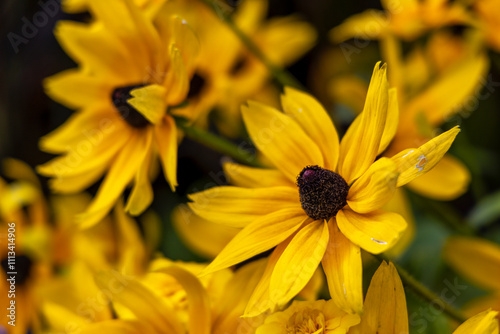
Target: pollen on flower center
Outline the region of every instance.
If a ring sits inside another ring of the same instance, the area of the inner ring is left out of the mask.
[[[116,88],[112,93],[111,97],[114,105],[124,120],[131,126],[135,128],[143,128],[151,124],[145,117],[126,101],[131,98],[130,92],[134,89],[139,88],[145,86],[143,83],[139,85],[134,85],[123,87]]]
[[[297,177],[297,184],[299,188],[300,201],[303,209],[308,216],[316,220],[321,219],[328,219],[335,216],[339,210],[347,204],[346,199],[349,191],[349,187],[345,180],[338,174],[332,171],[314,165],[305,167]]]

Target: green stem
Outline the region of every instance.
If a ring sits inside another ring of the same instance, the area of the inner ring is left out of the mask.
[[[410,274],[403,268],[389,259],[388,257],[382,254],[377,254],[379,255],[374,255],[380,262],[384,261],[388,262],[391,261],[396,268],[402,281],[403,285],[409,288],[417,295],[426,301],[435,304],[443,310],[446,314],[460,323],[464,323],[467,319],[461,312],[454,307],[444,301],[436,294],[421,283]]]
[[[229,156],[234,159],[251,166],[258,167],[262,167],[262,164],[258,160],[255,155],[227,140],[202,129],[194,126],[189,125],[187,120],[182,118],[176,118],[175,120],[178,128],[182,130],[187,137],[204,145],[216,151]]]
[[[222,9],[219,4],[212,0],[200,0],[204,3],[232,30],[251,53],[265,65],[274,78],[282,87],[289,86],[305,91],[306,89],[296,78],[287,71],[271,62],[265,55],[259,47],[254,43],[252,39],[247,36],[234,22],[231,16],[227,15]]]

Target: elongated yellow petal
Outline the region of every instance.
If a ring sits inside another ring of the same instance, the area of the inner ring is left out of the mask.
[[[172,216],[173,226],[181,239],[190,249],[206,258],[212,259],[216,257],[220,252],[239,231],[239,229],[219,224],[214,223],[194,214],[186,205],[180,205],[173,211]]]
[[[312,277],[323,257],[328,243],[328,225],[322,220],[318,220],[305,225],[293,238],[281,256],[276,264],[270,279],[270,293],[273,299],[275,299],[278,306],[283,306],[298,294],[306,285]]]
[[[166,91],[164,87],[156,84],[153,84],[131,90],[129,94],[133,97],[129,99],[126,102],[131,105],[151,123],[156,125],[161,122],[166,112],[166,106],[165,97]]]
[[[258,148],[272,164],[282,171],[292,182],[295,182],[297,176],[306,165],[318,165],[322,166],[324,162],[321,152],[315,142],[307,135],[293,118],[282,113],[275,109],[256,102],[249,102],[249,107],[243,106],[242,113],[246,127],[253,141]]]
[[[308,218],[301,209],[282,209],[262,217],[249,224],[234,237],[229,243],[203,272],[203,275],[237,264],[265,251],[269,250],[283,241],[301,227],[302,223],[308,219]]]
[[[330,31],[329,36],[332,42],[337,43],[341,43],[351,38],[358,37],[365,39],[377,39],[387,29],[389,22],[384,12],[376,10],[368,10],[352,16],[347,19],[340,25]]]
[[[392,263],[387,264],[384,261],[379,267],[372,278],[365,300],[364,307],[364,313],[358,326],[360,333],[366,334],[389,333],[409,333],[406,300],[403,286],[396,269]]]
[[[450,155],[445,154],[440,161],[434,168],[427,173],[419,177],[407,184],[410,189],[426,197],[427,197],[439,200],[451,200],[458,197],[467,191],[470,181],[470,174],[467,168],[457,159]]]
[[[344,235],[352,242],[371,253],[377,254],[385,251],[394,245],[398,241],[401,234],[406,228],[407,223],[400,215],[390,212],[386,212],[379,210],[369,213],[363,214],[359,214],[348,209],[343,209],[338,212],[336,217],[338,226]]]
[[[452,267],[467,278],[479,285],[496,291],[500,290],[500,258],[500,246],[484,239],[461,237],[454,237],[449,239],[444,248],[444,254],[445,258]]]
[[[294,186],[290,180],[284,176],[282,172],[276,169],[269,169],[249,167],[244,165],[228,162],[223,165],[224,172],[227,180],[231,184],[240,187],[252,188],[282,186]]]
[[[41,150],[55,154],[62,153],[77,149],[79,145],[84,147],[79,148],[80,151],[85,151],[87,145],[97,145],[104,140],[106,136],[115,131],[119,130],[126,133],[130,132],[127,128],[126,124],[114,110],[108,110],[102,106],[87,108],[74,113],[66,122],[55,130],[41,138],[39,144]],[[126,138],[127,136],[122,134]]]
[[[173,266],[157,270],[174,277],[182,286],[186,292],[189,305],[189,313],[188,332],[192,334],[209,334],[211,331],[211,311],[210,300],[206,290],[198,279],[198,278],[189,272],[177,266]]]
[[[89,25],[70,21],[62,21],[56,25],[54,33],[64,50],[86,70],[100,77],[106,78],[106,84],[111,87],[124,80],[130,80],[137,83],[142,82],[141,72],[138,67],[132,60],[130,54],[121,42],[109,31],[105,27],[103,23],[94,23]]]
[[[339,140],[337,132],[327,112],[315,98],[307,94],[291,88],[287,87],[284,95],[282,95],[281,100],[284,112],[291,116],[302,128],[305,132],[318,146],[324,159],[324,168],[332,170],[336,170],[338,160],[339,148]]]
[[[173,192],[178,185],[177,180],[177,157],[178,145],[177,130],[174,119],[170,116],[166,116],[159,125],[155,126],[154,133],[155,141],[161,161],[164,175]]]
[[[278,245],[270,255],[266,266],[261,278],[254,290],[249,300],[244,312],[243,317],[254,317],[263,313],[269,310],[272,312],[276,310],[277,304],[276,296],[270,294],[270,283],[271,277],[277,262],[291,241],[294,236],[290,236],[289,238]]]
[[[333,217],[328,223],[329,231],[329,242],[326,251],[322,260],[322,264],[326,277],[331,298],[339,308],[348,313],[357,313],[361,314],[363,307],[362,276],[362,264],[360,248],[345,237],[340,231]]]
[[[150,149],[152,141],[152,131],[137,132],[132,136],[119,154],[109,170],[92,203],[85,212],[78,216],[77,219],[81,224],[82,228],[90,227],[101,220],[109,211],[117,199],[136,173],[146,154]]]
[[[381,158],[372,164],[368,170],[359,178],[353,183],[349,190],[347,201],[348,204],[351,209],[359,213],[367,213],[379,209],[390,200],[396,190],[396,186],[398,174],[395,163],[390,158]]]
[[[114,270],[109,272],[102,272],[96,276],[96,282],[100,289],[110,298],[115,302],[122,304],[127,308],[140,320],[147,323],[158,333],[162,333],[166,332],[178,334],[183,334],[184,330],[179,320],[175,316],[174,310],[169,307],[145,287],[134,279],[130,277],[124,276]]]
[[[375,65],[368,91],[364,108],[362,113],[357,117],[362,119],[353,123],[344,136],[340,144],[340,157],[338,169],[340,174],[346,181],[349,184],[364,173],[374,161],[378,153],[386,122],[387,112],[389,100],[388,92],[387,71],[387,65],[385,64],[380,67],[380,62]]]
[[[419,113],[424,113],[426,119],[431,125],[436,126],[440,125],[454,114],[464,109],[470,108],[469,105],[475,101],[470,99],[480,99],[480,91],[478,87],[482,84],[480,82],[488,68],[488,60],[487,56],[480,53],[477,57],[471,58],[448,73],[422,93],[420,94],[407,105],[403,114],[402,127],[397,131],[408,131]],[[448,96],[448,98],[443,98],[443,96]]]
[[[43,82],[44,90],[51,98],[71,108],[81,108],[110,98],[111,90],[110,84],[98,78],[89,75],[81,70],[71,69],[59,73],[47,78]]]
[[[499,334],[499,325],[497,317],[499,313],[490,309],[480,313],[470,318],[458,327],[452,334]]]
[[[189,89],[189,79],[187,70],[183,62],[182,55],[180,51],[176,46],[172,45],[169,50],[170,66],[167,71],[163,84],[166,88],[167,95],[166,96],[166,100],[167,104],[171,105],[175,105],[181,103],[187,96]]]
[[[460,131],[459,127],[455,125],[455,127],[432,139],[418,148],[411,149],[407,149],[397,154],[391,158],[397,165],[397,169],[400,174],[398,178],[397,187],[402,186],[413,180],[419,176],[427,172],[437,164],[448,150],[456,137]]]
[[[187,73],[191,73],[195,65],[195,61],[197,56],[199,52],[200,45],[197,36],[193,30],[185,20],[177,16],[172,16],[170,20],[171,43],[174,43],[181,53],[184,66],[185,66]],[[164,6],[165,10],[169,7]],[[171,15],[171,11],[167,14]]]
[[[189,199],[194,202],[187,205],[197,214],[206,219],[216,223],[239,228],[243,227],[264,215],[283,209],[298,210],[302,210],[298,196],[298,192],[295,188],[287,187],[249,188],[244,188],[228,186],[216,187],[202,192],[189,195]]]
[[[127,204],[125,208],[125,211],[132,215],[136,216],[142,213],[151,203],[154,197],[150,179],[148,175],[149,173],[151,161],[152,152],[153,151],[149,150],[146,155],[139,168],[134,178],[134,185],[127,201]]]
[[[399,105],[397,91],[395,87],[389,89],[388,93],[389,95],[389,100],[388,104],[387,117],[382,137],[380,142],[380,146],[377,155],[380,155],[388,146],[394,137],[397,131],[399,123]]]

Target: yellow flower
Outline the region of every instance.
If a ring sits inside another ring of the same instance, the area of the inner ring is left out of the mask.
[[[176,172],[178,135],[173,116],[176,110],[166,108],[180,103],[187,97],[194,56],[198,47],[196,38],[184,20],[174,15],[163,7],[152,20],[129,0],[124,1],[112,0],[108,1],[89,1],[96,20],[89,24],[68,21],[57,24],[55,33],[61,45],[76,61],[81,67],[68,70],[48,78],[45,82],[46,91],[54,100],[78,110],[65,124],[41,139],[40,146],[43,151],[63,155],[39,167],[37,172],[52,177],[50,185],[54,191],[62,193],[79,192],[106,175],[93,202],[78,219],[86,227],[97,222],[108,213],[129,183],[134,184],[126,205],[126,211],[134,216],[147,209],[153,198],[153,193],[148,176],[159,155],[165,177],[173,190],[176,186]]]
[[[281,99],[285,113],[252,101],[241,110],[247,129],[254,143],[275,169],[252,168],[229,163],[224,166],[230,182],[237,186],[218,187],[189,196],[194,202],[189,205],[195,213],[214,222],[242,229],[207,268],[205,274],[234,265],[275,247],[270,257],[267,269],[246,310],[246,315],[254,315],[287,303],[305,286],[321,262],[326,275],[331,296],[340,308],[348,312],[361,312],[362,306],[360,247],[372,253],[385,252],[397,241],[407,224],[400,215],[379,210],[391,197],[397,187],[404,185],[432,168],[448,149],[459,131],[457,126],[419,147],[406,149],[392,158],[376,159],[390,141],[397,127],[397,104],[395,91],[388,87],[385,65],[380,68],[378,63],[374,70],[364,110],[349,129],[339,145],[337,132],[323,107],[310,95],[288,88]]]
[[[364,312],[361,318],[360,324],[352,328],[348,333],[352,334],[403,333],[408,333],[408,320],[406,300],[404,289],[400,278],[396,269],[392,263],[382,262],[372,278],[368,289],[364,303]]]
[[[468,315],[473,315],[490,308],[500,312],[500,283],[498,279],[500,276],[500,246],[492,242],[480,238],[464,237],[452,237],[447,242],[443,252],[445,260],[458,272],[474,284],[491,292],[488,296],[478,298],[468,303],[465,308]]]
[[[360,319],[359,315],[355,314],[349,314],[339,309],[332,300],[318,300],[313,302],[295,301],[284,311],[274,313],[266,317],[264,324],[257,328],[255,334],[274,334],[305,333],[346,334],[350,327],[359,323]]]
[[[62,0],[61,4],[64,11],[71,13],[76,13],[85,11],[90,9],[90,2],[93,0]],[[133,0],[136,5],[142,8],[146,8],[156,6],[161,6],[166,0]]]
[[[416,0],[402,1],[392,1],[382,0],[381,3],[384,11],[370,9],[346,19],[343,23],[330,31],[330,37],[334,42],[339,43],[354,37],[366,39],[382,39],[390,35],[393,35],[405,40],[414,40],[422,34],[431,29],[436,29],[445,26],[471,24],[474,23],[462,4],[444,0],[436,1],[430,0],[420,1]]]
[[[472,317],[459,326],[452,334],[499,334],[499,325],[497,317],[499,312],[487,310]]]
[[[491,48],[497,52],[500,52],[500,38],[498,34],[500,27],[500,19],[497,13],[500,13],[500,1],[496,0],[476,0],[473,4],[474,9],[479,18],[479,25],[485,36],[486,40]]]
[[[178,12],[190,23],[200,40],[200,56],[196,68],[196,74],[191,83],[187,109],[196,114],[207,115],[211,110],[216,109],[215,123],[224,135],[234,137],[241,134],[242,127],[240,105],[250,98],[259,99],[267,103],[277,101],[279,95],[276,88],[270,86],[270,72],[246,47],[235,33],[202,1],[194,0],[183,0],[169,2],[173,11]],[[290,65],[313,46],[316,38],[316,33],[311,25],[296,16],[277,17],[265,19],[269,0],[240,1],[234,10],[223,1],[219,1],[220,11],[228,13],[234,11],[231,15],[234,24],[251,39],[274,65],[282,67]],[[202,117],[200,122],[207,122],[206,117]]]

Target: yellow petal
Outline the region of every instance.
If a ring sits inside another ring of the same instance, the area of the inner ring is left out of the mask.
[[[272,312],[275,310],[277,303],[276,299],[271,299],[275,297],[270,294],[270,281],[275,265],[289,244],[293,237],[291,236],[276,247],[270,255],[263,273],[248,302],[242,317],[247,317],[251,318],[261,314],[269,310]]]
[[[228,183],[239,187],[252,188],[281,186],[294,186],[279,170],[273,169],[256,168],[229,162],[223,164],[223,167]]]
[[[215,187],[205,191],[189,195],[189,199],[194,202],[188,204],[193,211],[200,216],[208,220],[216,223],[239,228],[243,227],[264,215],[283,209],[293,209],[302,210],[298,197],[298,192],[295,188],[287,187],[249,188],[244,188],[227,186]]]
[[[392,263],[382,262],[372,278],[370,285],[368,289],[364,305],[364,313],[358,326],[362,334],[393,333],[409,333],[406,300],[403,286],[396,269]]]
[[[269,214],[258,219],[248,225],[237,234],[203,272],[203,275],[237,264],[265,251],[269,250],[283,241],[300,228],[303,222],[309,218],[304,214],[303,209],[283,209]]]
[[[180,104],[187,96],[189,89],[189,80],[187,70],[183,62],[182,55],[178,48],[174,46],[171,46],[169,52],[170,65],[167,71],[163,84],[164,87],[166,87],[166,103],[169,105],[173,105]]]
[[[373,211],[380,208],[391,199],[396,189],[396,186],[398,174],[396,170],[396,165],[390,158],[381,158],[372,164],[368,170],[359,178],[350,187],[347,199],[347,203],[351,209],[359,213],[365,213]]]
[[[214,223],[194,214],[186,205],[180,205],[173,210],[172,217],[172,223],[177,233],[183,242],[185,244],[196,253],[206,258],[212,259],[216,257],[220,252],[239,231],[239,229],[219,224]]]
[[[332,219],[328,222],[329,232],[329,242],[326,251],[322,260],[322,264],[326,277],[331,298],[339,308],[348,313],[361,313],[363,308],[362,275],[362,264],[360,248],[345,237],[340,231],[334,219]]]
[[[161,123],[154,127],[154,133],[155,141],[161,161],[164,175],[173,192],[178,185],[177,180],[177,157],[178,145],[177,130],[174,119],[169,116],[163,118]]]
[[[432,170],[409,183],[407,185],[410,189],[426,197],[427,197],[439,200],[452,200],[462,195],[467,191],[470,181],[470,174],[467,168],[457,159],[450,155],[444,155],[440,161]]]
[[[151,123],[156,125],[161,122],[166,112],[165,96],[166,92],[164,87],[159,85],[153,84],[131,90],[129,94],[133,97],[129,99],[126,102],[131,105]]]
[[[459,326],[452,334],[499,334],[499,325],[497,317],[499,313],[490,309],[480,313],[470,318]]]
[[[461,237],[454,237],[449,239],[444,248],[444,256],[448,263],[456,270],[474,283],[482,287],[498,291],[500,288],[500,257],[500,246],[484,239]]]
[[[150,180],[148,175],[150,167],[152,153],[150,150],[141,164],[135,176],[134,181],[134,185],[130,194],[128,198],[126,207],[125,211],[134,216],[141,214],[151,203],[153,199],[153,191]]]
[[[406,250],[413,240],[415,235],[416,229],[416,225],[410,203],[405,192],[404,188],[397,188],[392,198],[383,208],[384,211],[388,211],[396,213],[402,216],[407,223],[407,228],[403,231],[402,235],[395,245],[395,246],[389,249],[386,253],[387,256],[396,258],[400,255]]]
[[[379,210],[369,213],[363,214],[359,214],[348,209],[343,209],[338,212],[336,218],[338,226],[344,235],[352,242],[369,252],[374,254],[378,254],[385,251],[394,245],[398,241],[401,234],[406,228],[407,223],[400,215],[390,212],[386,212]]]
[[[387,117],[383,134],[380,142],[380,146],[377,155],[381,154],[388,146],[394,137],[398,128],[399,122],[399,114],[398,97],[396,88],[390,88],[388,92],[389,96],[388,108],[387,113]]]
[[[323,158],[321,152],[315,142],[305,133],[297,122],[293,118],[282,113],[275,109],[266,106],[256,102],[249,101],[249,107],[242,106],[242,113],[246,127],[254,143],[270,162],[279,169],[293,182],[304,167],[308,165],[323,165]]]
[[[424,113],[429,124],[433,126],[438,126],[454,114],[464,109],[470,108],[469,105],[481,98],[480,91],[478,87],[488,68],[488,58],[483,54],[479,54],[477,57],[471,58],[448,73],[426,90],[408,103],[402,116],[405,118],[401,120],[402,126],[398,131],[402,132],[407,131],[414,122],[419,113]],[[449,98],[442,98],[445,96]]]
[[[192,73],[193,68],[196,64],[195,61],[199,52],[200,45],[197,36],[193,30],[185,20],[177,16],[174,16],[170,18],[171,43],[174,43],[181,53],[182,57],[183,63],[186,68],[187,73]],[[169,7],[165,6],[163,7],[167,9]]]
[[[117,199],[131,180],[139,168],[149,149],[151,149],[152,137],[152,131],[141,132],[137,131],[129,140],[110,168],[93,201],[86,211],[76,218],[81,224],[81,228],[86,228],[91,226],[100,221],[110,210],[115,203]]]
[[[176,266],[170,266],[170,267],[158,270],[158,271],[174,277],[182,286],[186,292],[189,305],[189,313],[188,332],[192,334],[209,334],[211,331],[211,311],[210,300],[206,290],[197,277],[196,277],[188,271]]]
[[[78,145],[89,145],[81,142],[89,142],[93,145],[97,145],[105,139],[111,132],[119,130],[123,132],[129,132],[124,121],[120,117],[116,111],[107,109],[100,106],[91,108],[87,108],[74,113],[65,123],[47,135],[41,138],[39,143],[40,149],[46,152],[55,154],[67,152],[73,149],[78,149]],[[84,151],[85,147],[79,149]],[[127,137],[124,133],[121,135]]]
[[[115,302],[123,305],[131,311],[142,322],[148,323],[156,332],[161,333],[166,332],[180,334],[184,333],[183,327],[178,319],[174,316],[175,312],[161,300],[144,286],[133,278],[122,275],[115,271],[106,271],[97,275],[95,279],[97,284],[102,291]]]
[[[72,21],[60,21],[55,28],[54,33],[64,50],[86,70],[100,77],[106,78],[106,84],[111,87],[125,80],[129,80],[136,83],[143,81],[142,74],[138,67],[132,60],[123,44],[100,23],[94,23],[89,25]]]
[[[331,30],[329,33],[330,40],[335,43],[341,43],[351,38],[358,37],[365,39],[377,39],[387,29],[389,22],[382,11],[370,9],[358,14],[351,16],[340,25]]]
[[[404,185],[433,168],[441,159],[448,150],[456,137],[460,131],[459,127],[455,125],[455,127],[432,139],[418,148],[411,149],[407,149],[395,155],[391,159],[396,162],[399,174],[397,188]]]
[[[328,243],[329,234],[327,224],[322,220],[318,220],[305,225],[293,238],[281,256],[276,264],[270,279],[270,289],[271,299],[274,299],[279,306],[283,306],[298,294],[306,285],[312,277],[323,257]]]
[[[110,100],[111,92],[111,88],[110,84],[100,79],[83,72],[82,70],[70,69],[59,73],[45,79],[44,78],[43,84],[45,92],[53,99],[71,108],[81,108],[86,106],[104,101]]]
[[[315,29],[308,23],[304,21],[296,15],[291,15],[284,17],[275,17],[267,21],[265,25],[261,26],[258,38],[259,44],[269,60],[277,66],[287,66],[299,59],[303,54],[313,47],[317,36]]]
[[[282,95],[281,100],[284,112],[296,120],[305,132],[318,146],[324,159],[324,168],[332,170],[336,170],[339,151],[339,141],[337,132],[327,112],[316,99],[308,94],[299,91],[292,88],[286,87],[284,96]]]
[[[386,63],[380,67],[380,62],[375,65],[367,95],[365,105],[362,113],[357,117],[362,119],[353,123],[346,133],[341,142],[340,147],[339,173],[346,181],[349,184],[364,173],[374,161],[377,155],[380,145],[386,122],[389,99],[388,95],[387,68]]]

